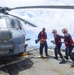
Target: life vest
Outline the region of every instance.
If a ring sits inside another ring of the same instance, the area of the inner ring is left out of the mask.
[[[74,44],[73,40],[70,34],[68,33],[67,32],[64,36],[64,40],[66,48],[67,47],[69,47],[69,46]],[[68,37],[69,37],[69,38],[68,39]]]
[[[59,45],[61,43],[61,39],[60,35],[56,33],[55,35],[54,33],[55,43],[57,45]]]
[[[47,39],[41,38],[40,41],[41,44],[43,44],[46,40]]]
[[[45,32],[41,32],[40,35],[40,43],[43,44],[46,40],[46,33]]]

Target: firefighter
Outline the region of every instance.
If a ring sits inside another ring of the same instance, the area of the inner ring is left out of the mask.
[[[61,57],[62,61],[58,63],[62,64],[65,63],[64,57],[63,56],[60,50],[62,44],[61,41],[61,36],[58,34],[56,29],[53,29],[52,32],[54,34],[54,38],[55,50],[54,49],[55,57],[53,58],[58,59],[58,53],[60,57]]]
[[[66,48],[65,53],[65,57],[68,61],[68,56],[70,56],[70,57],[73,62],[73,64],[70,66],[74,67],[74,56],[73,58],[72,52],[74,43],[71,35],[69,34],[67,29],[65,27],[64,29],[63,27],[62,32],[64,35],[64,40]]]
[[[44,27],[40,33],[39,31],[38,37],[38,41],[40,41],[40,49],[39,47],[40,56],[43,57],[43,49],[45,46],[45,55],[48,56],[49,56],[48,53],[48,48],[46,38],[47,40],[47,32],[46,34],[45,29]]]

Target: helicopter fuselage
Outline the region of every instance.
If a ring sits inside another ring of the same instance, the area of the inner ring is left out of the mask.
[[[26,46],[25,41],[25,33],[23,27],[21,23],[18,19],[9,17],[10,16],[0,16],[0,57],[14,55],[19,54],[25,52],[26,52],[26,51],[25,44]]]

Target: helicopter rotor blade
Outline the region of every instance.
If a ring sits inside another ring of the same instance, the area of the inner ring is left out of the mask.
[[[74,9],[74,6],[56,6],[58,5],[52,6],[53,5],[49,6],[28,6],[18,7],[12,8],[9,10],[21,9],[27,9],[30,8],[28,9],[33,8],[46,8],[59,9]]]
[[[74,9],[74,6],[67,6],[63,5],[65,6],[61,5],[53,5],[55,6],[51,5],[49,6],[47,5],[45,6],[24,6],[11,8],[7,7],[0,7],[0,13],[4,13],[4,12],[13,10],[18,9],[30,9],[39,8],[48,9],[46,8],[51,9]]]
[[[31,23],[30,22],[23,19],[17,16],[9,14],[6,15],[9,15],[18,19],[24,22],[24,23],[29,25],[33,27],[37,27],[37,26]]]

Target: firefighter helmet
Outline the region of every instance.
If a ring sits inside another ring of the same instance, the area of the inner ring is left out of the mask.
[[[62,31],[63,33],[67,33],[69,31],[65,28],[63,28]]]
[[[57,33],[57,31],[58,30],[54,29],[53,28],[52,33]]]

